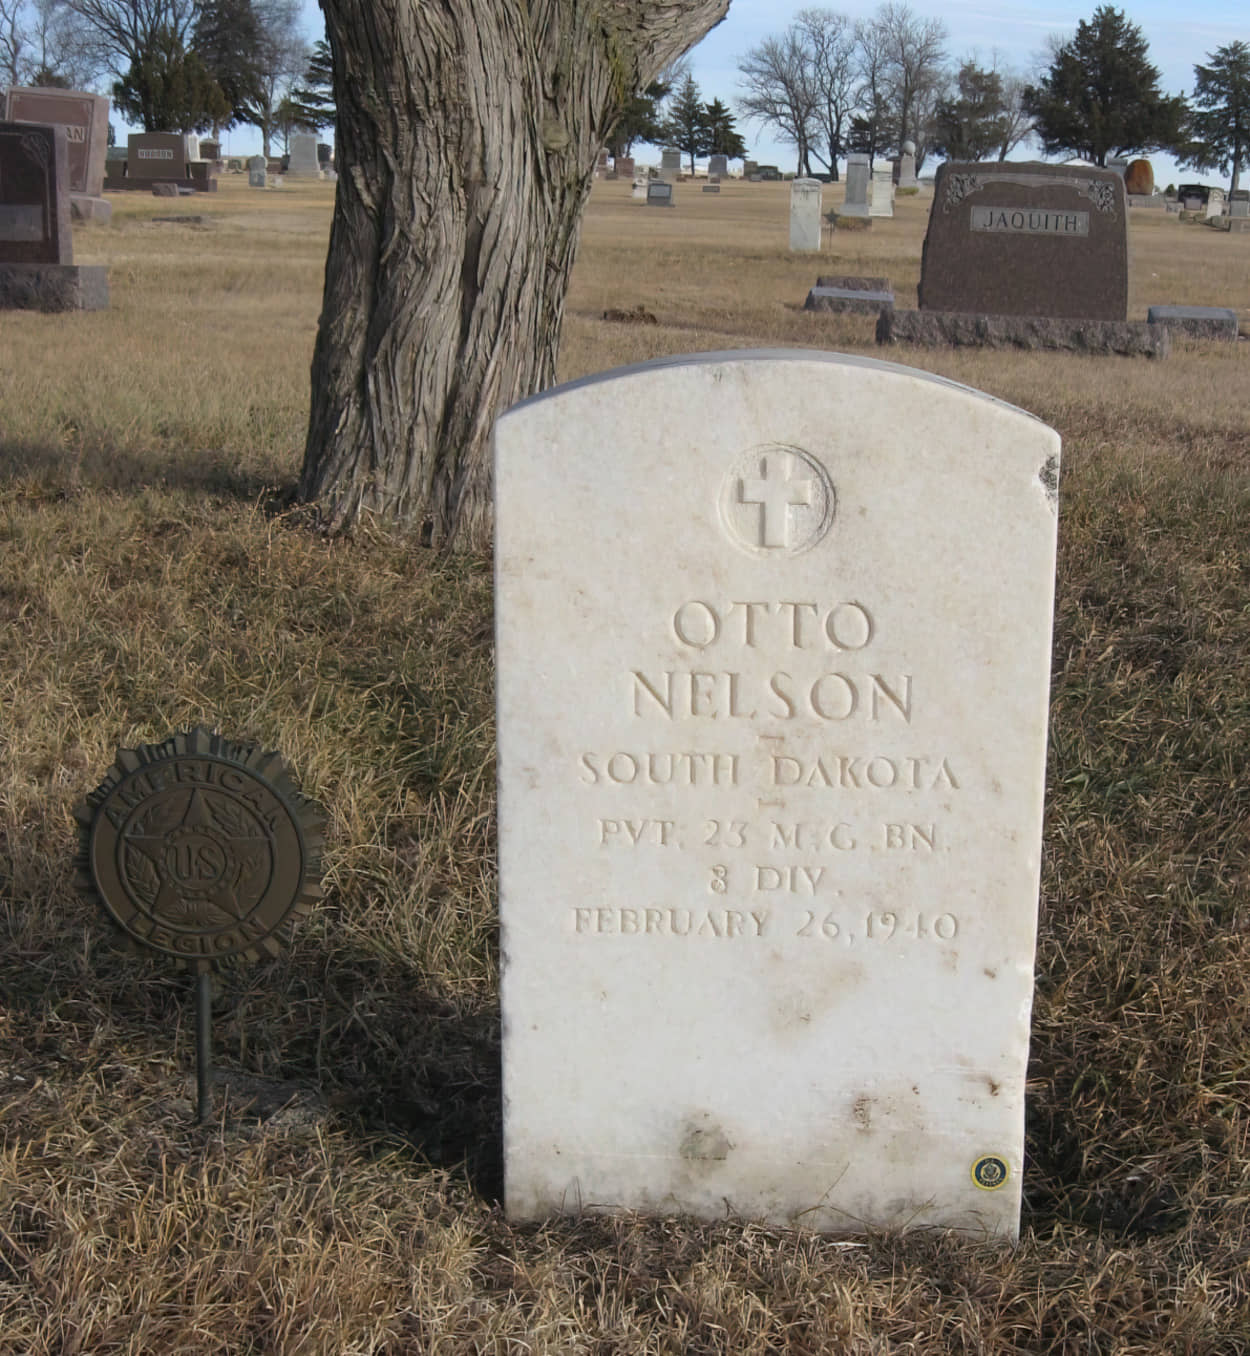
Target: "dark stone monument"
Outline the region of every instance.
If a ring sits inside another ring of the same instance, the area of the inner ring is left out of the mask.
[[[133,133],[128,137],[127,156],[124,170],[111,165],[104,185],[107,191],[150,191],[156,182],[171,183],[182,189],[203,192],[217,191],[218,182],[213,172],[214,162],[195,159],[192,154],[191,138],[182,133]]]
[[[143,179],[148,181],[159,180],[182,181],[189,178],[188,166],[190,159],[186,135],[178,133],[134,133],[129,136],[126,177],[130,179]]]
[[[922,310],[1002,316],[1025,316],[1122,321],[1127,317],[1127,209],[1123,179],[1112,170],[1028,162],[946,163],[939,167],[924,249],[918,302]]]
[[[5,103],[5,117],[11,121],[60,126],[65,130],[68,154],[68,185],[72,213],[77,219],[101,222],[108,222],[112,206],[102,197],[107,146],[109,99],[83,91],[39,87],[29,88],[9,88]]]
[[[0,122],[0,309],[34,309],[48,311],[100,309],[108,305],[107,281],[104,267],[75,267],[72,262],[72,237],[70,221],[68,146],[64,127],[17,122]]]

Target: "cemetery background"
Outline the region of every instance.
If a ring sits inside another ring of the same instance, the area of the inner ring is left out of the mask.
[[[0,332],[0,697],[5,713],[0,752],[0,1352],[165,1350],[406,1351],[800,1352],[1241,1352],[1250,1329],[1246,1100],[1250,749],[1250,572],[1246,345],[1176,343],[1166,362],[978,351],[908,351],[906,361],[996,394],[1050,422],[1064,437],[1050,756],[1021,1247],[1013,1251],[933,1236],[837,1241],[725,1223],[590,1218],[514,1228],[501,1214],[490,576],[485,560],[433,557],[367,522],[347,540],[324,543],[280,503],[298,468],[332,189],[314,183],[263,196],[226,182],[213,200],[116,199],[112,226],[75,229],[75,259],[110,267],[111,310],[65,317],[6,312]],[[115,948],[72,886],[73,810],[121,745],[133,746],[202,720],[280,749],[330,815],[325,902],[276,962],[223,979],[216,1007],[220,1066],[307,1090],[291,1112],[191,1126],[192,1040],[183,980]],[[810,315],[799,308],[818,271],[887,275],[900,298],[914,295],[928,200],[900,199],[895,214],[813,256],[787,250],[789,184],[756,184],[707,198],[678,189],[671,212],[632,203],[628,182],[595,186],[569,302],[561,377],[673,352],[794,344],[875,355],[871,317]],[[1129,316],[1160,300],[1249,310],[1250,239],[1133,211]],[[611,324],[601,312],[642,306],[657,325]]]

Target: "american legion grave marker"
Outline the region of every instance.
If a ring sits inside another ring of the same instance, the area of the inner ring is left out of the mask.
[[[506,1203],[515,1219],[588,1208],[739,1216],[839,1233],[870,1227],[939,1226],[1011,1237],[1018,1232],[1026,1068],[1038,891],[1057,510],[1058,434],[1022,411],[930,374],[861,358],[791,350],[694,355],[593,376],[514,406],[496,424],[496,568]]]
[[[945,162],[938,170],[923,252],[919,304],[923,310],[1122,321],[1127,317],[1127,207],[1123,178],[1113,170],[1028,162]]]

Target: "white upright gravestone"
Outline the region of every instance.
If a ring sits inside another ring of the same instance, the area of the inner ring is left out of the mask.
[[[1058,435],[1026,413],[927,373],[870,360],[790,350],[677,357],[581,380],[515,406],[496,424],[496,553],[506,1205],[513,1218],[608,1208],[750,1218],[832,1232],[931,1225],[1013,1237],[1018,1228],[1043,794],[1057,505]]]
[[[894,187],[891,167],[887,165],[879,169],[875,169],[871,176],[871,196],[869,206],[869,215],[873,217],[892,217],[894,213]]]
[[[790,206],[789,246],[792,251],[819,251],[821,247],[821,224],[822,186],[818,179],[797,178],[791,183]]]

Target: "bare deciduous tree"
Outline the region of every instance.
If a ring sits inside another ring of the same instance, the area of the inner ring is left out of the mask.
[[[1034,121],[1025,104],[1025,93],[1029,83],[1022,75],[1006,71],[1002,76],[1003,105],[1002,134],[998,149],[998,160],[1003,161],[1022,143],[1030,137],[1034,129]]]
[[[436,5],[400,0],[322,0],[333,61],[340,171],[320,324],[313,359],[311,413],[299,497],[319,504],[328,531],[342,530],[364,511],[412,522],[435,545],[485,546],[491,533],[490,432],[497,412],[552,383],[568,279],[596,160],[627,100],[725,15],[730,0],[449,0]]]
[[[805,34],[796,22],[780,37],[767,39],[753,48],[739,62],[742,91],[737,101],[740,112],[745,118],[774,128],[781,139],[796,147],[798,174],[811,175],[811,147],[816,128],[817,92],[811,55]]]
[[[198,0],[62,0],[64,7],[81,21],[86,54],[98,66],[123,78],[133,65],[140,63],[154,48],[160,35],[166,34],[171,42],[187,45],[199,11]]]
[[[814,98],[812,125],[818,129],[827,154],[821,156],[813,136],[812,153],[828,167],[832,180],[839,179],[838,160],[847,153],[847,140],[852,117],[857,108],[856,37],[854,25],[846,16],[829,9],[810,8],[798,12],[796,23],[810,53],[810,75]]]
[[[29,43],[24,0],[0,0],[0,85],[17,85],[22,82]]]
[[[890,137],[892,87],[887,39],[883,30],[873,21],[859,21],[855,26],[856,72],[859,84],[856,93],[858,112],[853,115],[851,138],[853,148],[868,155],[871,166],[878,154],[885,150]]]
[[[23,78],[39,85],[53,80],[75,89],[87,89],[99,74],[100,66],[91,53],[91,33],[80,17],[68,7],[66,0],[30,0],[28,8],[30,38],[28,68]]]
[[[904,4],[891,2],[882,6],[871,23],[882,41],[892,88],[893,147],[897,148],[905,140],[913,140],[917,146],[917,165],[922,162],[926,138],[927,122],[940,95],[945,74],[944,70],[946,29],[940,19],[923,19]]]

